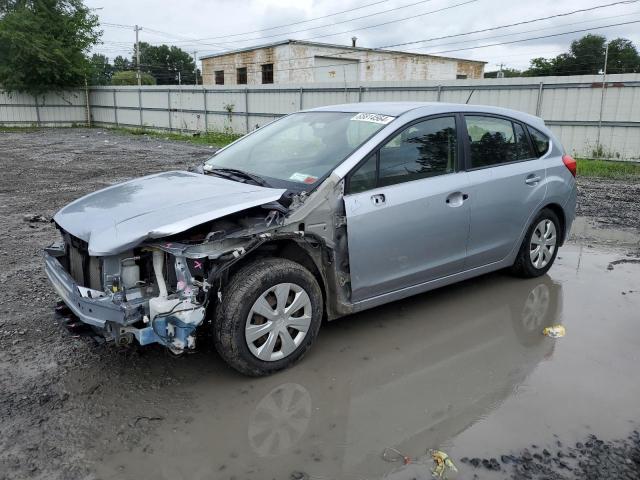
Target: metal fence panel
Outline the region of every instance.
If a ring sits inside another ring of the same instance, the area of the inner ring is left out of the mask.
[[[205,130],[244,133],[264,125],[284,114],[325,105],[369,101],[427,101],[494,105],[518,110],[541,116],[560,138],[567,150],[577,156],[590,156],[595,149],[599,131],[601,148],[607,157],[640,160],[640,74],[607,75],[603,101],[602,76],[592,75],[582,76],[461,80],[444,82],[432,81],[337,83],[319,83],[298,85],[232,86],[143,86],[91,87],[89,93],[89,111],[93,124],[104,126],[126,126],[173,130],[185,132]],[[87,120],[86,91],[50,93],[38,97],[38,103],[31,95],[0,93],[0,125],[62,125],[85,124]]]

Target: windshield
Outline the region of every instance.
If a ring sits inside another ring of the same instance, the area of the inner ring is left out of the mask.
[[[344,159],[394,118],[382,115],[361,113],[327,112],[305,112],[289,115],[258,130],[252,134],[225,149],[205,163],[205,171],[215,171],[215,169],[231,169],[243,171],[263,178],[273,187],[273,179],[296,185],[312,187]]]

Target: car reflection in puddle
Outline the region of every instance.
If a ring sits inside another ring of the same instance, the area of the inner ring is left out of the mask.
[[[227,477],[288,479],[293,472],[303,472],[313,478],[381,478],[399,466],[385,462],[380,453],[388,446],[413,456],[424,456],[428,448],[447,448],[455,437],[488,415],[505,400],[526,386],[527,378],[540,362],[551,357],[555,342],[541,334],[544,327],[562,321],[562,285],[545,276],[529,280],[520,280],[498,273],[394,303],[324,325],[315,349],[296,367],[270,377],[253,379],[238,376],[222,367],[191,385],[197,406],[196,421],[187,425],[164,423],[153,445],[153,460],[147,459],[141,473],[157,469],[161,476],[171,472],[173,478],[210,478],[211,472],[224,471]],[[177,471],[167,459],[178,454],[183,458]],[[137,468],[127,459],[119,458],[133,475]],[[430,462],[424,465],[425,478],[430,478]]]

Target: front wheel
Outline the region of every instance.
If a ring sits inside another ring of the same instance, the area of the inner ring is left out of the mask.
[[[513,266],[511,267],[512,272],[518,276],[528,278],[537,277],[546,273],[551,267],[556,257],[559,244],[560,224],[557,216],[551,209],[543,209],[536,217],[530,226],[526,234]]]
[[[303,356],[317,335],[323,315],[322,293],[314,276],[299,264],[286,259],[268,258],[258,260],[240,269],[233,277],[223,292],[221,303],[217,306],[214,323],[215,347],[224,360],[231,366],[242,373],[253,376],[267,375],[288,367]]]

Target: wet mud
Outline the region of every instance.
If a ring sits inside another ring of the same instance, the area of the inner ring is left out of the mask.
[[[640,360],[638,234],[633,218],[610,224],[601,221],[601,210],[581,210],[587,215],[547,276],[532,280],[514,279],[501,271],[323,325],[316,345],[298,366],[269,378],[246,378],[229,369],[206,344],[194,354],[177,358],[158,347],[118,349],[100,344],[68,326],[53,310],[57,300],[44,275],[39,251],[56,236],[48,220],[56,210],[76,197],[112,183],[155,171],[186,168],[209,157],[211,149],[153,139],[124,136],[98,130],[64,129],[25,133],[0,133],[0,284],[0,479],[153,479],[431,478],[430,448],[448,452],[458,468],[458,478],[633,478],[638,471],[638,431],[640,386],[636,370]],[[413,459],[409,465],[384,460],[381,452],[390,447]],[[544,326],[564,324],[567,336],[555,340],[541,335]],[[590,182],[581,185],[579,202],[591,195]]]

